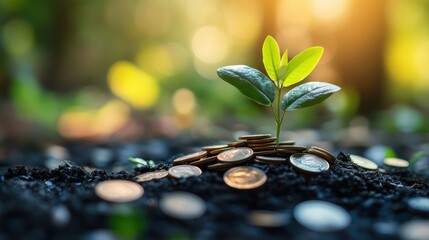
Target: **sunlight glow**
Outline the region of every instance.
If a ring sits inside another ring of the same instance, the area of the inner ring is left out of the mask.
[[[160,91],[158,83],[156,79],[143,71],[130,62],[121,61],[114,64],[110,69],[108,75],[108,83],[111,90],[114,94],[126,101],[132,105],[136,108],[141,109],[147,109],[152,107],[157,101],[159,97],[159,91]]]
[[[193,92],[188,89],[184,88],[183,88],[176,90],[172,98],[172,103],[177,113],[186,115],[188,114],[192,114],[196,106],[196,101]]]
[[[312,1],[313,5],[313,9],[315,16],[319,19],[323,21],[334,21],[339,19],[346,15],[346,13],[348,6],[348,0],[314,0]]]
[[[201,28],[197,30],[192,39],[192,49],[196,57],[201,61],[205,63],[212,64],[217,63],[223,60],[226,56],[229,50],[229,45],[227,37],[224,32],[220,29],[214,26],[207,26]]]

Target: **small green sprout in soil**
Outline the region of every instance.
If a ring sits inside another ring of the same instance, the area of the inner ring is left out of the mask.
[[[152,159],[148,161],[141,158],[129,157],[128,159],[130,162],[135,163],[137,167],[144,167],[155,168],[155,164]]]
[[[273,37],[267,36],[262,47],[263,59],[263,63],[268,77],[257,69],[244,65],[236,65],[220,67],[217,71],[218,76],[238,89],[243,94],[260,105],[270,106],[276,123],[276,143],[279,144],[280,134],[280,129],[283,122],[286,111],[291,111],[315,105],[325,100],[332,94],[340,90],[341,88],[333,84],[321,82],[308,82],[297,86],[293,88],[281,97],[283,88],[293,85],[305,79],[313,70],[319,61],[323,53],[324,49],[318,46],[308,48],[297,55],[288,62],[288,51],[286,50],[280,57],[280,50],[277,42]]]

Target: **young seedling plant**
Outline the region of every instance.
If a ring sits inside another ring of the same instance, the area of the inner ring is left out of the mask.
[[[217,70],[218,76],[238,89],[243,94],[260,105],[270,106],[276,123],[276,142],[278,145],[280,138],[280,131],[284,118],[286,112],[303,108],[318,104],[326,99],[341,88],[333,84],[321,82],[309,82],[296,86],[287,92],[281,97],[283,88],[293,85],[305,79],[313,70],[318,63],[323,53],[324,49],[319,46],[311,47],[303,51],[288,61],[288,51],[286,50],[281,57],[278,42],[271,36],[267,36],[262,47],[263,63],[268,77],[257,69],[244,65],[235,65],[222,67]]]

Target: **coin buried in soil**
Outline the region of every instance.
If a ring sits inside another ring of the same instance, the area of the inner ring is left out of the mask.
[[[225,151],[219,154],[218,155],[217,157],[220,162],[231,163],[241,163],[246,161],[250,159],[253,155],[253,150],[249,148],[245,147],[240,147],[242,148],[237,148]]]
[[[266,182],[267,178],[266,174],[261,170],[257,168],[253,167],[245,166],[239,166],[230,169],[224,174],[223,178],[225,183],[229,186],[238,189],[253,189],[262,186]]]
[[[353,163],[358,166],[365,169],[370,170],[377,170],[378,168],[378,166],[372,161],[368,159],[355,155],[350,155],[350,158]]]
[[[95,187],[95,192],[98,197],[104,200],[112,202],[128,202],[133,201],[139,198],[143,195],[144,191],[143,187],[137,183],[126,180],[109,180],[98,183]]]
[[[290,158],[290,161],[293,167],[298,171],[305,172],[303,173],[313,174],[320,173],[329,169],[329,163],[324,159],[312,154],[300,153],[295,153],[297,154],[293,154]]]
[[[168,172],[170,176],[177,178],[184,178],[194,176],[198,176],[202,174],[202,170],[199,168],[195,166],[189,165],[177,165],[179,166],[174,166],[169,169]]]
[[[160,202],[160,207],[163,212],[171,217],[185,220],[194,219],[200,217],[205,213],[206,209],[206,205],[203,199],[191,193],[183,192],[172,192],[170,193],[164,194]]]
[[[207,151],[202,151],[198,152],[190,154],[174,159],[173,162],[175,164],[181,164],[197,160],[201,158],[206,156],[207,155]]]
[[[168,171],[166,170],[158,170],[160,171],[149,172],[138,175],[135,177],[133,178],[138,182],[142,182],[149,181],[155,179],[160,179],[165,177],[168,176]]]

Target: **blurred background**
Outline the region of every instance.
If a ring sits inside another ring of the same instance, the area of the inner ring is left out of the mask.
[[[372,130],[390,134],[416,133],[425,135],[428,131],[429,57],[429,1],[374,0],[203,0],[66,0],[58,1],[0,0],[0,141],[51,141],[57,139],[111,141],[166,137],[188,134],[195,137],[213,139],[230,137],[232,132],[241,131],[274,133],[275,125],[269,108],[261,107],[246,98],[216,75],[216,69],[224,65],[245,64],[263,71],[261,48],[264,39],[269,34],[276,38],[282,51],[288,48],[290,58],[309,46],[319,45],[325,48],[324,56],[307,81],[314,80],[334,83],[344,88],[321,105],[301,111],[287,113],[283,130],[315,128],[325,131],[338,138],[361,135],[364,141]]]

